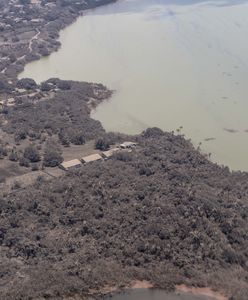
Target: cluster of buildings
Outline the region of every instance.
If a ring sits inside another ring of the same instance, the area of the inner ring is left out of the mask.
[[[82,165],[90,163],[101,160],[106,160],[110,158],[114,155],[114,153],[124,150],[131,150],[137,146],[137,144],[133,142],[125,142],[114,148],[110,149],[110,150],[99,153],[92,154],[88,156],[83,157],[79,160],[80,159],[75,159],[61,163],[60,168],[66,171],[77,169],[82,167]]]

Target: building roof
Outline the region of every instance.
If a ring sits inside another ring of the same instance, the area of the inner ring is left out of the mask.
[[[107,151],[102,152],[103,156],[107,158],[111,157],[116,151],[120,151],[120,149],[118,148],[114,148],[112,149],[111,149]]]
[[[101,155],[99,154],[93,154],[82,158],[82,161],[86,163],[92,162],[95,161],[102,159]]]
[[[79,166],[80,165],[81,165],[83,164],[79,161],[81,160],[75,159],[61,163],[61,165],[64,169],[68,169]]]
[[[125,141],[127,142],[123,142],[120,146],[124,148],[135,146],[136,146],[136,143],[135,142]]]
[[[15,102],[15,99],[14,98],[10,98],[8,99],[6,104],[8,105],[6,106],[14,106]]]

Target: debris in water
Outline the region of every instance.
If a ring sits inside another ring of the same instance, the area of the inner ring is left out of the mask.
[[[230,133],[237,133],[240,131],[233,129],[224,128],[222,129]]]

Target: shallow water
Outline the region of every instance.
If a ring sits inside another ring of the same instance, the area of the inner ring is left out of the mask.
[[[111,100],[102,104],[92,113],[93,117],[101,121],[104,127],[108,130],[130,133],[138,133],[149,126],[157,126],[171,132],[183,125],[182,132],[197,145],[201,142],[203,151],[212,154],[212,159],[233,169],[248,170],[248,117],[248,44],[247,40],[248,26],[248,0],[220,0],[204,1],[182,0],[120,0],[116,3],[95,9],[79,19],[61,33],[62,48],[47,58],[28,64],[20,77],[32,77],[38,81],[42,81],[51,77],[98,82],[105,84],[116,91]]]
[[[131,290],[125,293],[113,296],[114,297],[107,297],[106,300],[213,300],[215,299],[209,297],[203,296],[197,296],[189,294],[183,293],[178,294],[172,293],[168,293],[164,291],[160,290],[146,289],[134,289],[136,290]]]

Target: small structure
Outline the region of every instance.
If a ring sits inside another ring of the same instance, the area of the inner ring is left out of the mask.
[[[32,19],[31,22],[36,24],[41,22],[43,20],[38,18],[36,19]]]
[[[81,160],[75,159],[61,163],[60,168],[66,171],[67,171],[80,168],[82,165],[83,164],[79,161]]]
[[[94,154],[84,157],[81,159],[83,163],[88,163],[100,160],[102,160],[102,156],[99,154]]]
[[[8,99],[7,100],[7,106],[14,106],[15,104],[15,99],[14,98],[10,98]]]
[[[127,142],[122,143],[120,146],[121,149],[129,149],[134,148],[138,145],[136,143],[127,141]]]
[[[102,152],[102,155],[104,159],[108,159],[113,156],[114,153],[118,151],[120,151],[120,149],[118,148],[114,148],[112,149],[111,149],[107,151]]]
[[[19,94],[23,94],[26,93],[26,90],[21,88],[15,88],[15,91],[19,93]]]
[[[39,0],[31,0],[30,2],[32,3],[30,4],[39,5],[41,1]]]

